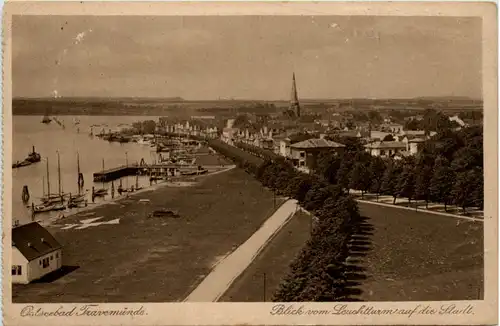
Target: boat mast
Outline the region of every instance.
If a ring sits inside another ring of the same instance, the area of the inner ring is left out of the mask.
[[[77,185],[78,191],[78,195],[80,195],[80,180],[79,182],[80,178],[80,169],[79,158],[79,154],[77,151],[77,181],[78,181]]]
[[[127,170],[128,168],[128,157],[127,152],[125,152],[125,156],[126,164]],[[127,191],[129,189],[128,184],[128,176],[125,176],[126,186]]]
[[[104,157],[102,160],[102,171],[104,175]],[[103,180],[102,185],[103,190],[104,188],[104,178],[101,180]]]
[[[61,188],[61,182],[60,165],[60,159],[59,152],[57,152],[58,164],[58,187],[59,195],[63,194],[62,193]]]
[[[46,161],[47,177],[47,193],[50,198],[50,184],[49,167],[49,159],[48,156]]]

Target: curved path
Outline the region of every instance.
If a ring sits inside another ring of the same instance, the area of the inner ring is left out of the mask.
[[[199,285],[184,301],[195,302],[215,302],[219,299],[235,280],[250,264],[273,237],[286,223],[298,209],[298,205],[296,200],[287,200],[272,216],[268,218],[260,228],[245,242],[234,251],[219,262],[211,272]]]

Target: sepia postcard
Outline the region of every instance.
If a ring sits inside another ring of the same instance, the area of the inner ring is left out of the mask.
[[[497,8],[494,3],[448,2],[46,2],[6,2],[3,19],[3,316],[5,325],[465,325],[498,324],[498,151]]]

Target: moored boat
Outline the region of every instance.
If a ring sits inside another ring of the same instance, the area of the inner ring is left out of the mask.
[[[51,204],[43,205],[45,204],[39,205],[32,205],[32,210],[33,214],[46,212],[63,210],[66,208],[64,204],[62,203],[54,203],[56,204]]]
[[[48,109],[47,109],[43,118],[41,122],[45,124],[49,124],[51,121],[51,120],[48,115]]]
[[[104,188],[104,181],[102,184],[102,187],[98,189],[94,189],[96,188],[92,187],[92,199],[95,197],[102,197],[107,195],[108,193],[108,189]],[[102,171],[104,172],[105,169],[104,164],[104,158],[102,161]]]
[[[40,198],[42,205],[49,205],[59,203],[64,203],[64,202],[66,195],[64,194],[58,195],[60,194],[49,194],[51,195],[47,195],[44,197]]]
[[[22,161],[17,161],[17,162],[12,164],[12,168],[17,168],[30,165],[41,161],[41,157],[39,153],[36,152],[34,147],[33,145],[33,149],[31,153],[29,153],[26,159]]]
[[[102,188],[94,190],[94,196],[104,196],[108,194],[108,189]]]
[[[41,162],[41,155],[35,151],[35,147],[33,145],[32,150],[32,152],[28,154],[28,156],[25,160],[31,163]]]
[[[17,168],[27,166],[33,164],[30,162],[25,160],[23,161],[17,161],[17,162],[12,164],[12,168]]]
[[[80,207],[83,203],[86,207],[87,205],[87,201],[85,197],[85,194],[80,194],[82,195],[72,196],[71,194],[68,200],[67,207],[70,208]]]

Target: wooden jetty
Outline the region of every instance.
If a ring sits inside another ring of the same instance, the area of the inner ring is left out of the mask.
[[[125,165],[93,173],[93,182],[106,182],[118,179],[129,175],[133,175],[138,173],[139,165]]]
[[[203,174],[207,170],[202,167],[195,165],[171,164],[159,164],[143,165],[133,164],[135,165],[121,166],[94,173],[93,176],[94,182],[109,182],[126,176],[135,175],[141,175],[161,177],[171,177],[183,175]]]

